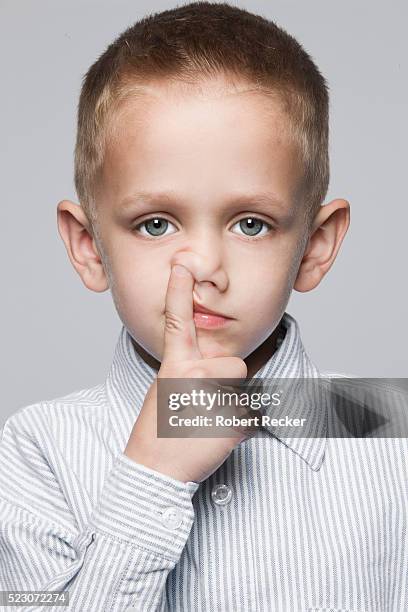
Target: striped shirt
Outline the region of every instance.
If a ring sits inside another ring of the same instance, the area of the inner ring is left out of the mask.
[[[22,408],[7,419],[0,436],[0,590],[69,591],[69,609],[75,612],[172,611],[209,611],[213,612],[300,611],[408,611],[408,492],[407,441],[403,438],[328,438],[324,406],[314,403],[310,415],[311,437],[281,438],[265,428],[236,447],[214,474],[200,484],[179,481],[132,461],[123,452],[147,391],[157,374],[136,352],[129,331],[123,325],[106,380],[97,386]],[[282,318],[285,334],[281,345],[253,378],[324,377],[305,352],[296,320],[286,312]],[[18,609],[31,610],[62,608],[30,606]]]

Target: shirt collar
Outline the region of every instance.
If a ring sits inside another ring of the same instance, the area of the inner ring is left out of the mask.
[[[252,378],[270,380],[272,384],[275,379],[296,379],[293,385],[288,383],[284,387],[293,399],[288,411],[288,402],[282,401],[281,408],[269,407],[264,413],[272,417],[289,416],[301,418],[306,418],[305,427],[301,430],[302,436],[287,437],[283,434],[284,428],[279,430],[271,425],[263,428],[276,437],[309,465],[315,471],[320,470],[324,457],[326,441],[328,410],[328,400],[327,385],[319,383],[325,379],[305,351],[301,337],[299,326],[294,317],[285,311],[281,321],[285,334],[279,348]],[[311,379],[320,379],[315,381]]]
[[[145,362],[135,349],[131,335],[123,324],[115,349],[113,360],[105,382],[106,397],[110,408],[110,415],[112,422],[112,434],[118,448],[123,452],[134,423],[140,411],[146,394],[157,374],[156,370]],[[251,379],[304,378],[324,378],[305,352],[297,322],[289,313],[285,312],[281,320],[282,327],[285,332],[282,342],[273,355]],[[302,415],[307,417],[307,437],[285,437],[269,426],[264,428],[267,433],[273,435],[301,458],[312,469],[316,471],[321,467],[325,451],[327,424],[327,406],[323,396],[319,401],[308,402]],[[274,408],[273,416],[277,415]]]

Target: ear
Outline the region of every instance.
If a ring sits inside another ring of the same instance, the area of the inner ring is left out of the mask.
[[[102,292],[109,288],[109,284],[105,272],[95,241],[92,236],[92,233],[89,222],[81,206],[68,200],[61,200],[57,206],[57,220],[59,233],[65,245],[71,263],[81,278],[85,286],[89,289],[96,292]]]
[[[305,252],[300,265],[294,287],[297,291],[306,292],[315,288],[333,264],[350,223],[350,207],[348,201],[341,199],[336,199],[328,204],[321,206],[312,224],[311,233]]]

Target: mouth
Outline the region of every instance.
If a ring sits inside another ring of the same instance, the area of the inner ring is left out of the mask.
[[[230,323],[234,319],[232,318],[207,308],[194,302],[193,305],[193,312],[194,322],[197,328],[206,329],[215,329],[219,328],[224,327]]]

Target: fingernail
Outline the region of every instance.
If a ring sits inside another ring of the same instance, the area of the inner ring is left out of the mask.
[[[173,266],[173,270],[176,275],[181,276],[187,276],[189,273],[187,269],[183,266],[178,264],[176,264]]]

